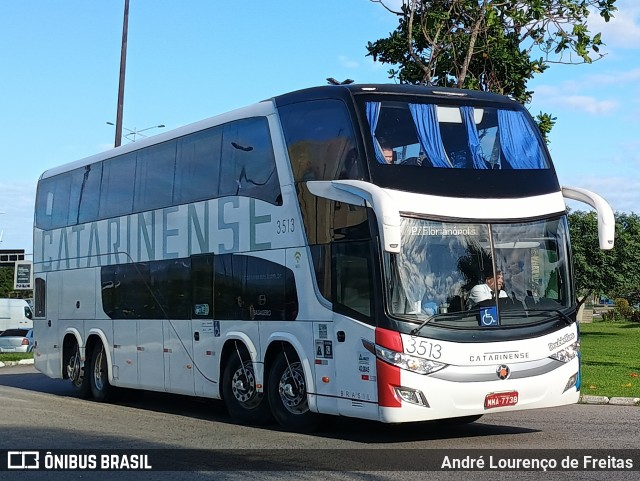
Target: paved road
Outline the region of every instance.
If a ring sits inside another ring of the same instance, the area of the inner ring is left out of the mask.
[[[123,391],[114,404],[101,404],[75,398],[68,382],[48,379],[30,366],[0,369],[0,449],[99,449],[185,449],[285,449],[311,449],[327,456],[361,457],[360,450],[368,456],[374,448],[375,461],[395,456],[412,461],[404,453],[411,448],[417,462],[426,449],[468,449],[487,456],[496,450],[507,449],[587,450],[606,449],[608,454],[615,455],[621,450],[640,448],[640,411],[637,407],[578,405],[543,410],[485,415],[479,422],[464,426],[445,426],[429,423],[410,425],[388,425],[336,417],[319,432],[309,435],[284,432],[273,426],[266,428],[239,426],[232,422],[220,402],[147,392]],[[509,479],[539,479],[541,472],[507,473],[387,472],[371,474],[374,479],[484,479]],[[279,472],[261,473],[260,479],[361,479],[361,474],[302,472]],[[544,473],[547,479],[637,479],[637,472],[602,472]],[[230,471],[211,473],[154,473],[153,479],[246,479],[246,473]],[[131,473],[82,473],[83,479],[123,479],[131,479]],[[13,478],[4,475],[12,473],[0,473],[3,479],[42,479],[42,473],[23,473]],[[350,460],[340,458],[334,462],[349,465]],[[47,473],[47,479],[54,475],[62,475],[66,473]],[[338,448],[344,452],[320,451]]]

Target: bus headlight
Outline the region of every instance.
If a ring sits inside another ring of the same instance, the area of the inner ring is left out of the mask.
[[[398,352],[367,341],[363,340],[363,345],[378,358],[390,364],[406,370],[420,374],[430,374],[446,367],[446,364],[431,360],[421,358]]]
[[[572,360],[577,357],[580,351],[580,342],[575,342],[565,347],[559,351],[549,356],[550,358],[566,363]]]

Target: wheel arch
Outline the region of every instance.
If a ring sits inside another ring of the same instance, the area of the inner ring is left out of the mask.
[[[298,338],[288,333],[280,332],[276,332],[271,335],[268,341],[264,361],[264,371],[268,372],[277,355],[284,349],[289,349],[295,353],[302,365],[305,377],[305,381],[307,385],[308,401],[311,410],[317,411],[316,404],[316,396],[315,379],[313,375],[313,369],[310,361],[313,357],[308,356],[306,351],[300,342]]]
[[[85,358],[90,358],[94,349],[95,349],[101,344],[104,348],[106,354],[108,377],[109,381],[113,386],[113,370],[111,346],[106,335],[101,329],[93,328],[88,333],[85,349]]]
[[[255,367],[257,381],[262,383],[263,379],[263,374],[258,357],[258,348],[247,334],[237,331],[230,331],[227,335],[220,353],[219,363],[220,380],[218,384],[219,394],[221,398],[223,397],[222,388],[224,381],[224,370],[230,356],[236,352],[236,346],[242,351],[248,353],[251,360]]]
[[[85,348],[82,342],[82,337],[78,329],[74,328],[68,328],[64,334],[62,344],[62,355],[60,359],[60,364],[59,368],[63,379],[69,379],[69,377],[66,368],[68,361],[73,354],[76,344],[79,348],[82,361],[85,362]]]

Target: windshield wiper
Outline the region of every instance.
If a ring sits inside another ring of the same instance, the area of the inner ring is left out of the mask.
[[[558,314],[560,318],[561,318],[568,324],[566,325],[571,325],[574,321],[565,313],[562,310],[553,308],[549,309],[528,309],[528,308],[524,310],[527,312],[554,312]]]
[[[425,326],[432,320],[438,316],[437,313],[436,315],[432,315],[427,317],[419,326],[411,330],[410,333],[411,335],[415,335]]]
[[[454,317],[458,317],[464,313],[458,312],[449,312],[447,313],[442,313],[436,314],[429,316],[421,322],[419,326],[410,331],[410,335],[415,335],[420,332],[421,329],[433,320],[439,318]]]

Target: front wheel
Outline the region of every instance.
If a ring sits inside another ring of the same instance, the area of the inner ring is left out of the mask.
[[[298,432],[309,432],[317,429],[321,421],[320,416],[309,409],[307,387],[302,364],[294,353],[290,351],[285,351],[278,355],[271,366],[268,381],[268,397],[272,413],[278,423],[288,430]]]
[[[103,344],[95,348],[92,353],[90,375],[90,380],[91,392],[95,401],[104,402],[108,401],[112,394],[113,389],[108,380],[108,370],[106,353]]]

